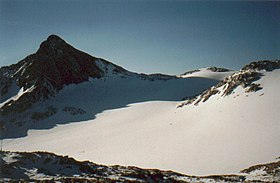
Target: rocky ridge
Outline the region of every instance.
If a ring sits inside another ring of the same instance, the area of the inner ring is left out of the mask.
[[[214,72],[227,72],[232,70],[224,68],[216,67],[209,67],[206,69]]]
[[[280,69],[280,61],[278,60],[274,61],[264,60],[265,61],[252,62],[247,65],[246,65],[239,71],[227,77],[216,85],[206,90],[199,95],[193,96],[189,96],[184,98],[186,101],[179,105],[178,107],[182,107],[186,105],[192,104],[197,105],[202,102],[206,102],[209,98],[217,94],[221,95],[223,97],[232,94],[235,89],[240,86],[244,89],[246,93],[253,92],[255,92],[262,89],[262,85],[261,87],[260,84],[256,84],[255,81],[259,80],[263,75],[263,72],[270,72],[276,69]]]
[[[231,70],[226,68],[214,67],[206,67],[208,68],[203,68],[203,69],[208,70],[214,72],[228,72],[233,70]],[[189,75],[197,72],[200,72],[202,69],[197,69],[189,71],[188,71],[180,75],[181,76]]]

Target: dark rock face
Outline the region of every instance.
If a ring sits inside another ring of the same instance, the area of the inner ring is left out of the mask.
[[[34,120],[39,121],[43,119],[47,118],[53,115],[57,112],[57,109],[52,106],[49,106],[46,111],[42,112],[35,112],[33,113],[31,118]]]
[[[79,115],[77,114],[82,115],[86,113],[86,111],[82,110],[84,109],[73,107],[67,106],[63,108],[63,111],[66,112],[70,113],[72,115]]]
[[[196,70],[188,71],[182,74],[183,75],[192,74],[196,72],[197,72],[201,71],[197,69]]]
[[[40,83],[40,81],[46,81],[50,83],[55,89],[59,90],[65,85],[82,82],[88,80],[89,77],[101,77],[102,71],[96,66],[95,62],[96,58],[91,56],[76,49],[69,45],[63,40],[57,36],[51,34],[48,39],[41,44],[39,49],[36,53],[25,58],[23,62],[31,64],[26,69],[22,76],[20,81],[22,85],[29,83],[33,80],[38,79]]]
[[[226,72],[231,71],[231,70],[224,68],[214,67],[210,67],[206,69],[209,70],[210,70],[214,72]]]
[[[258,170],[262,170],[276,177],[280,177],[280,161],[276,162],[274,162],[265,164],[255,165],[241,171],[241,173],[248,173]]]
[[[262,89],[263,88],[259,86],[261,85],[259,84],[252,83],[249,88],[248,88],[244,91],[247,93],[251,92],[255,92]]]

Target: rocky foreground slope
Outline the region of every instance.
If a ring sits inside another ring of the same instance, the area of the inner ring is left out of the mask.
[[[1,153],[1,177],[0,182],[16,181],[27,182],[31,181],[54,182],[202,182],[200,183],[207,182],[280,182],[280,161],[253,166],[243,170],[237,175],[226,175],[196,176],[185,175],[170,171],[163,171],[156,169],[145,169],[129,166],[128,167],[116,165],[117,166],[108,166],[100,165],[87,161],[79,161],[67,156],[60,156],[52,153],[44,152],[34,152],[30,153],[24,152],[9,152],[5,151]]]

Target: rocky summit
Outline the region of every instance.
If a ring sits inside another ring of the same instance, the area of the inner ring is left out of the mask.
[[[41,43],[40,47],[36,53],[28,56],[17,64],[8,69],[12,71],[8,75],[14,78],[18,78],[19,80],[18,84],[26,89],[33,85],[38,86],[48,83],[57,90],[61,89],[65,85],[82,82],[86,80],[90,77],[101,77],[102,71],[95,65],[96,58],[91,56],[72,47],[59,37],[55,35],[52,35],[47,38],[47,40]]]
[[[80,83],[86,81],[90,78],[99,78],[104,75],[104,71],[97,66],[97,60],[100,62],[104,62],[104,64],[108,64],[110,62],[96,58],[74,48],[59,37],[55,35],[50,35],[45,41],[41,43],[40,47],[37,52],[28,56],[16,64],[6,67],[0,68],[0,86],[1,96],[5,97],[15,85],[16,86],[23,89],[24,97],[21,97],[17,100],[11,100],[2,107],[1,114],[4,115],[11,112],[20,112],[24,111],[34,103],[40,99],[44,100],[54,95],[66,85]],[[122,71],[122,68],[118,69]]]

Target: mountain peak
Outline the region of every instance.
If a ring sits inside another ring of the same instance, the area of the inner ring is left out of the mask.
[[[61,41],[65,41],[57,35],[53,34],[52,33],[49,37],[48,35],[47,41],[59,41],[57,42]]]
[[[63,39],[56,35],[51,35],[46,39],[48,40],[43,41],[40,46],[39,50],[36,52],[38,53],[50,55],[58,55],[62,53],[66,50],[73,47],[66,43]]]

